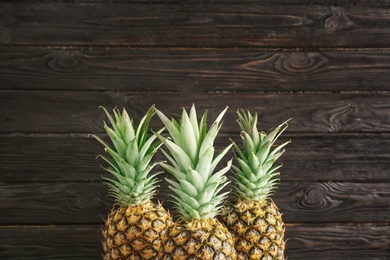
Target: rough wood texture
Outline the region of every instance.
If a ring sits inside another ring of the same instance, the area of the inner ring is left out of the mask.
[[[260,114],[260,129],[267,131],[289,118],[293,118],[281,141],[292,140],[282,158],[281,184],[273,198],[282,211],[288,240],[286,254],[289,260],[370,259],[390,259],[390,174],[390,1],[346,0],[333,1],[281,0],[274,1],[232,0],[191,0],[187,1],[165,0],[41,0],[35,1],[1,1],[0,9],[0,259],[101,259],[101,225],[113,202],[100,176],[110,176],[98,165],[105,162],[94,157],[103,152],[101,145],[87,135],[93,133],[107,139],[103,129],[104,112],[98,106],[125,108],[138,121],[151,104],[155,104],[169,116],[179,116],[182,107],[189,108],[193,102],[200,111],[209,110],[209,123],[227,104],[229,108],[216,145],[218,150],[230,143],[229,138],[239,142],[236,109],[241,107]],[[170,191],[163,181],[157,199],[165,201],[164,205],[170,209],[173,203],[167,201]],[[151,123],[154,130],[162,125],[155,117]]]
[[[319,259],[323,260],[336,259],[359,259],[369,260],[373,259],[380,260],[390,259],[390,253],[389,246],[390,228],[386,225],[377,225],[373,224],[361,225],[356,226],[352,225],[345,226],[337,224],[332,225],[316,226],[312,225],[308,226],[307,225],[287,227],[286,236],[290,238],[287,244],[287,256],[292,259]]]
[[[387,91],[390,78],[390,51],[344,50],[304,51],[277,51],[257,49],[244,50],[218,49],[151,48],[143,49],[99,49],[87,50],[74,48],[56,49],[38,48],[30,49],[1,47],[0,52],[0,75],[2,82],[0,89],[51,90],[114,90],[187,92],[234,91],[238,92],[253,91]]]
[[[267,130],[278,125],[288,119],[293,118],[288,129],[290,132],[311,133],[369,132],[384,133],[390,132],[390,93],[273,93],[206,93],[192,94],[164,92],[158,94],[151,92],[144,93],[122,92],[32,91],[2,91],[0,97],[0,109],[2,117],[2,125],[0,133],[73,133],[92,133],[103,132],[101,127],[104,113],[97,107],[104,106],[109,109],[116,106],[120,108],[125,107],[129,113],[142,116],[153,103],[169,116],[179,116],[182,107],[190,107],[194,101],[200,111],[209,110],[209,121],[213,120],[226,106],[230,107],[226,115],[222,132],[237,132],[236,115],[237,108],[248,109],[259,112],[262,122],[262,127]],[[155,119],[151,127],[155,129],[160,128],[162,123]]]
[[[388,249],[390,233],[390,226],[370,224],[361,226],[357,225],[338,225],[316,225],[288,226],[286,230],[286,235],[289,239],[287,246],[286,254],[289,259],[312,259],[314,258],[323,260],[336,259],[361,259],[365,260],[380,259],[389,259],[390,253]],[[0,227],[0,243],[2,247],[0,254],[1,259],[32,259],[41,260],[43,255],[47,259],[80,259],[93,260],[100,259],[101,250],[100,241],[100,226],[92,225],[84,225],[68,226],[63,225],[59,226],[50,226]]]
[[[390,157],[390,134],[329,134],[299,135],[285,135],[282,141],[291,140],[286,152],[280,160],[283,164],[281,175],[282,180],[297,181],[311,180],[316,181],[357,181],[361,182],[367,180],[385,182],[389,180]],[[35,182],[76,182],[80,181],[95,182],[100,182],[102,175],[109,177],[104,170],[100,168],[99,164],[105,164],[102,160],[95,159],[97,154],[104,154],[102,145],[86,135],[15,135],[11,136],[0,136],[0,173],[0,182],[8,183]],[[238,134],[221,135],[216,141],[217,151],[228,145],[230,137],[240,144]],[[233,155],[229,154],[225,162]],[[19,163],[23,157],[23,164]],[[159,152],[157,156],[162,156]]]
[[[243,4],[237,5],[192,3],[151,5],[147,4],[114,4],[108,5],[54,3],[17,5],[3,2],[0,6],[1,23],[0,44],[7,45],[29,45],[33,43],[39,45],[71,45],[132,46],[143,47],[147,46],[194,47],[274,47],[282,48],[315,47],[387,47],[390,38],[388,9],[382,7],[353,5],[339,6],[317,5],[282,5],[268,6]]]
[[[387,183],[362,183],[340,182],[302,182],[283,181],[273,198],[284,214],[284,220],[288,223],[350,223],[381,222],[387,218],[390,202],[390,191]],[[107,189],[103,183],[91,183],[87,182],[77,183],[68,182],[66,183],[22,183],[18,184],[12,183],[0,184],[0,194],[2,198],[1,210],[0,223],[7,225],[15,225],[28,224],[32,225],[55,224],[101,224],[103,219],[111,208],[113,203],[112,199],[107,198]],[[172,210],[172,204],[169,197],[170,191],[164,184],[155,199],[164,202],[165,207]]]

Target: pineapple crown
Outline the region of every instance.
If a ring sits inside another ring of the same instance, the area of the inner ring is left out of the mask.
[[[127,206],[134,206],[142,204],[151,199],[156,192],[158,179],[156,177],[160,172],[152,174],[149,172],[160,162],[151,163],[152,158],[161,144],[153,141],[157,138],[154,134],[148,137],[148,130],[150,121],[155,112],[155,108],[153,105],[146,113],[137,126],[134,123],[125,110],[121,113],[117,108],[113,108],[113,118],[106,109],[102,107],[111,125],[110,128],[104,120],[104,128],[112,142],[113,146],[109,145],[96,135],[91,135],[99,142],[104,145],[106,153],[110,154],[110,158],[100,155],[110,166],[104,169],[113,175],[116,179],[104,178],[109,188],[110,193],[116,200],[116,204]],[[162,129],[157,133],[162,133]]]
[[[241,129],[241,135],[243,146],[242,150],[234,141],[233,143],[236,156],[237,166],[233,164],[232,168],[235,174],[234,187],[236,194],[241,200],[260,200],[265,199],[272,195],[279,181],[278,177],[280,173],[276,171],[283,165],[274,165],[278,158],[285,152],[284,148],[290,141],[275,146],[275,142],[286,129],[288,126],[289,119],[268,133],[264,132],[259,132],[257,128],[257,123],[258,119],[257,114],[252,115],[249,111],[237,110],[238,117],[237,121]]]
[[[231,161],[228,162],[227,166],[216,172],[214,172],[217,165],[231,147],[231,145],[223,149],[214,159],[214,141],[222,125],[221,120],[227,108],[221,112],[208,131],[206,122],[207,110],[202,116],[200,122],[198,122],[195,106],[193,105],[188,116],[184,108],[179,122],[174,119],[171,122],[161,111],[156,110],[157,114],[169,132],[170,137],[164,137],[157,133],[155,133],[169,151],[161,150],[171,164],[163,163],[161,164],[163,168],[174,176],[176,180],[165,178],[170,185],[169,187],[174,193],[173,197],[175,206],[183,218],[191,220],[201,220],[213,218],[217,215],[223,201],[226,199],[228,192],[220,193],[224,187],[229,183],[225,175],[229,170],[231,166]]]

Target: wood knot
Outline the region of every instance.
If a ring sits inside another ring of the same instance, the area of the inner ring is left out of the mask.
[[[309,73],[318,72],[318,69],[328,62],[328,59],[319,53],[311,52],[290,52],[288,53],[284,53],[279,56],[275,61],[274,66],[275,69],[285,74],[291,75],[295,75],[305,73]]]
[[[324,28],[328,31],[337,31],[346,29],[352,26],[353,22],[346,16],[342,7],[330,7],[331,15],[326,18],[324,22]]]
[[[329,203],[327,194],[326,189],[323,185],[319,184],[315,184],[310,186],[302,192],[298,198],[296,203],[298,208],[305,209],[310,209],[321,210],[326,209],[329,207]]]
[[[48,62],[48,66],[53,70],[59,72],[63,72],[76,71],[80,69],[80,62],[73,51],[69,50],[62,50],[58,52],[57,51],[56,55],[51,58]]]

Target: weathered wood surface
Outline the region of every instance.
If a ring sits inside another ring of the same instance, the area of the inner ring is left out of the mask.
[[[326,134],[316,135],[288,135],[281,137],[283,141],[292,140],[286,148],[286,153],[279,159],[283,165],[281,169],[281,177],[283,181],[303,181],[307,180],[316,181],[363,181],[367,180],[376,181],[388,181],[390,177],[390,135],[386,134]],[[0,136],[0,182],[8,183],[37,182],[100,182],[102,175],[109,177],[99,166],[104,161],[94,158],[99,154],[104,154],[103,146],[92,138],[88,138],[87,135],[15,135],[9,136]],[[239,138],[234,134],[220,136],[216,141],[217,151],[230,144],[229,137],[241,144]],[[156,155],[161,157],[160,152]],[[226,160],[230,159],[229,154]]]
[[[101,223],[113,204],[101,177],[109,175],[98,166],[103,160],[95,160],[96,155],[103,152],[101,145],[87,135],[93,133],[106,138],[102,125],[105,116],[99,106],[125,108],[138,120],[153,103],[170,116],[179,116],[182,106],[187,108],[194,102],[200,111],[208,110],[210,123],[227,104],[229,108],[217,144],[218,149],[229,144],[229,137],[239,142],[236,109],[241,108],[259,112],[261,130],[268,130],[289,118],[293,118],[281,141],[292,140],[281,160],[281,184],[273,198],[284,214],[288,241],[286,253],[289,259],[390,259],[390,230],[389,225],[390,169],[390,1],[346,0],[335,1],[279,0],[275,1],[231,0],[180,1],[176,0],[68,1],[53,0],[47,1],[1,1],[0,9],[0,259],[101,259],[100,233]],[[172,206],[167,199],[170,192],[164,184],[156,199],[164,200],[167,208]],[[153,119],[152,126],[154,130],[162,126],[158,119]]]
[[[1,47],[0,52],[0,89],[7,90],[110,90],[194,92],[237,91],[235,92],[256,91],[286,92],[299,91],[389,91],[390,71],[390,50],[362,50],[278,51],[258,49],[187,49],[181,48],[109,49],[47,48],[15,48]]]
[[[388,9],[383,7],[354,5],[337,6],[319,5],[279,5],[269,6],[241,4],[229,5],[218,3],[209,5],[200,3],[184,3],[175,5],[162,3],[157,5],[143,4],[81,4],[53,3],[33,4],[25,3],[21,5],[10,3],[1,3],[0,8],[0,45],[62,45],[127,46],[211,47],[274,47],[278,48],[341,47],[379,47],[386,48],[390,39],[390,27]]]
[[[332,224],[330,225],[309,225],[287,226],[286,235],[289,239],[286,248],[286,254],[289,259],[318,259],[322,260],[337,259],[345,259],[382,260],[389,259],[390,253],[388,246],[390,243],[390,227],[386,225],[377,225],[373,224],[363,225],[348,225]],[[0,227],[0,243],[1,247],[0,254],[0,259],[42,259],[42,255],[46,259],[76,259],[95,260],[101,258],[100,233],[101,225],[63,225],[61,226],[38,226],[12,227]]]
[[[339,224],[334,224],[330,225],[325,225],[321,226],[307,225],[287,227],[286,232],[286,237],[290,238],[287,243],[287,247],[286,254],[289,259],[319,259],[323,260],[338,259],[344,259],[385,260],[390,258],[389,242],[390,234],[390,227],[387,225],[377,225],[373,224],[344,226]]]
[[[273,198],[283,213],[283,219],[288,223],[374,223],[386,222],[390,208],[390,191],[388,183],[369,183],[333,182],[302,182],[283,181]],[[12,183],[0,184],[0,193],[2,200],[0,207],[0,222],[4,225],[11,225],[32,224],[36,225],[51,224],[100,224],[111,208],[113,203],[112,199],[107,198],[107,190],[105,184],[85,182],[77,183],[66,182],[68,183]],[[163,181],[159,193],[154,199],[164,202],[164,206],[174,213],[169,196],[171,192]]]
[[[77,259],[94,260],[101,259],[102,248],[101,245],[101,225],[63,225],[61,226],[48,225],[44,226],[0,226],[0,259],[51,259],[55,260],[62,259]]]
[[[169,116],[179,116],[183,107],[189,108],[194,101],[199,111],[209,110],[210,123],[226,106],[230,107],[225,117],[225,121],[222,132],[237,132],[236,116],[236,110],[240,108],[258,112],[261,118],[263,127],[267,130],[278,125],[291,117],[289,132],[312,133],[367,132],[386,133],[390,132],[390,93],[299,93],[201,93],[194,95],[186,95],[182,93],[157,93],[111,92],[40,91],[1,91],[0,96],[1,126],[0,133],[93,133],[102,132],[103,111],[98,106],[104,106],[110,109],[116,106],[120,108],[125,107],[132,115],[142,115],[153,103]],[[161,125],[160,121],[154,120],[151,128],[160,129]]]

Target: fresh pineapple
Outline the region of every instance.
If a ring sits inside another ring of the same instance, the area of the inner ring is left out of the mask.
[[[155,135],[148,136],[148,129],[150,121],[155,112],[154,106],[152,106],[136,127],[124,108],[122,113],[117,109],[113,110],[114,118],[103,108],[111,124],[111,129],[104,121],[104,127],[114,146],[111,146],[95,135],[92,136],[105,146],[105,150],[111,157],[100,156],[110,165],[105,169],[116,178],[105,178],[111,194],[115,199],[116,205],[109,214],[102,231],[103,235],[103,248],[104,252],[103,259],[108,260],[117,259],[126,260],[158,259],[158,254],[161,243],[161,237],[172,220],[169,214],[160,204],[153,203],[151,199],[156,192],[158,180],[155,176],[159,173],[151,173],[152,169],[160,162],[150,163],[161,143],[157,144]]]
[[[273,165],[276,161],[284,152],[284,148],[289,142],[284,143],[276,146],[275,142],[288,126],[287,121],[268,133],[257,131],[257,113],[253,116],[250,112],[238,111],[238,123],[241,129],[241,137],[243,141],[243,149],[241,150],[237,144],[233,142],[236,154],[237,164],[232,166],[235,176],[233,187],[237,197],[236,203],[226,205],[222,210],[220,220],[227,226],[233,237],[237,254],[239,259],[263,260],[264,259],[284,259],[284,253],[285,245],[284,234],[285,228],[282,219],[282,215],[273,201],[270,197],[275,189],[278,182],[279,169],[282,165]]]
[[[232,146],[225,147],[214,159],[214,141],[221,126],[221,120],[227,108],[219,115],[207,132],[206,117],[207,113],[204,113],[198,124],[195,106],[192,106],[189,116],[184,108],[180,122],[174,120],[170,121],[163,113],[157,110],[157,114],[168,130],[171,139],[156,134],[166,147],[167,151],[162,150],[170,164],[165,163],[161,166],[172,175],[175,179],[166,179],[170,186],[169,187],[174,193],[173,197],[176,208],[181,216],[177,222],[168,227],[161,251],[163,260],[178,260],[191,259],[196,260],[221,259],[237,259],[231,235],[228,231],[215,217],[219,212],[220,208],[228,193],[221,190],[229,183],[225,175],[231,166],[231,160],[225,168],[215,171],[217,165]]]

